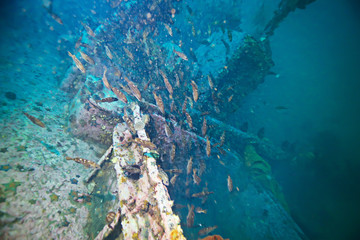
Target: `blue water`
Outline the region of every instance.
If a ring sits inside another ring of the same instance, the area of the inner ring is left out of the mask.
[[[117,202],[115,176],[111,163],[106,163],[100,175],[90,185],[84,182],[91,171],[80,165],[64,160],[66,156],[82,157],[96,162],[111,144],[112,128],[121,121],[122,111],[103,102],[99,116],[92,112],[94,101],[115,95],[101,84],[105,65],[108,69],[107,76],[110,83],[120,89],[120,84],[127,86],[123,76],[128,76],[140,90],[143,99],[142,112],[164,117],[174,135],[165,135],[161,121],[153,117],[147,131],[160,152],[159,165],[166,170],[177,168],[183,170],[175,184],[168,187],[170,196],[178,207],[173,210],[180,218],[185,237],[189,239],[203,238],[197,234],[202,227],[218,226],[212,233],[231,239],[359,239],[360,194],[358,184],[360,166],[359,162],[360,106],[359,90],[360,50],[359,6],[356,1],[333,1],[317,0],[301,9],[290,12],[279,24],[272,35],[266,35],[265,29],[278,9],[280,1],[203,0],[199,1],[75,1],[22,1],[1,1],[0,10],[0,117],[1,121],[0,162],[0,239],[25,239],[26,233],[32,239],[52,238],[57,239],[94,239],[105,224],[105,215]],[[194,157],[194,169],[204,171],[198,186],[186,174],[186,165],[190,156]],[[206,214],[196,213],[193,227],[187,227],[188,203],[207,210]],[[208,124],[207,136],[213,145],[210,156],[206,156],[206,140],[201,131],[204,115]],[[152,92],[161,96],[165,106],[165,114],[147,104],[156,104]],[[213,192],[205,203],[190,196],[205,189]],[[70,50],[85,66],[86,74],[81,74],[68,54]],[[167,75],[175,93],[170,97],[159,69]],[[44,129],[30,121],[22,112],[26,112],[45,123]],[[80,56],[79,49],[95,60],[94,66],[85,62]],[[186,112],[192,117],[194,128],[189,128],[189,120],[181,109],[187,98]],[[196,82],[200,99],[195,102],[191,82]],[[129,104],[115,103],[122,107],[137,101],[131,93],[127,93]],[[228,174],[233,180],[233,191],[229,192],[227,185]],[[89,26],[97,35],[93,39],[86,31],[84,25]],[[176,159],[171,160],[171,144],[176,144]],[[175,130],[180,128],[192,133],[184,137]],[[181,59],[173,50],[186,54],[187,60]],[[248,157],[250,144],[257,152]],[[110,49],[113,59],[106,54],[105,45]],[[214,88],[209,87],[208,76],[213,80]],[[220,138],[225,130],[225,137],[222,144]],[[238,62],[231,61],[242,54]],[[82,43],[79,48],[75,48],[77,41]],[[133,61],[124,47],[133,55]]]

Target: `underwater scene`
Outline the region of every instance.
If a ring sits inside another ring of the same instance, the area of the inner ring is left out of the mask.
[[[360,239],[360,93],[360,4],[354,0],[78,0],[2,0],[0,8],[0,239],[156,239],[175,240],[192,239],[221,240],[311,240]]]

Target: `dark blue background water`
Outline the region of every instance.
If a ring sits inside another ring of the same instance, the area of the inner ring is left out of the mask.
[[[273,168],[282,186],[294,217],[312,239],[359,239],[360,193],[359,183],[360,157],[360,125],[360,35],[358,6],[355,2],[319,0],[307,7],[305,11],[298,11],[291,13],[275,32],[271,40],[271,44],[275,65],[274,70],[279,77],[272,76],[251,95],[241,113],[250,116],[250,122],[255,130],[265,125],[266,137],[279,144],[286,140],[296,143],[295,151],[302,155],[313,153],[314,157],[298,157],[286,163],[280,163]],[[277,110],[276,106],[284,106],[289,109]]]

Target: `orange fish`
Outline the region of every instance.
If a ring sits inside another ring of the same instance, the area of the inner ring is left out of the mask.
[[[172,30],[170,26],[166,24],[164,24],[164,25],[167,30],[169,35],[172,36],[173,36],[173,34]]]
[[[211,78],[209,74],[207,77],[208,77],[208,83],[211,89],[213,89],[214,86]]]
[[[205,117],[204,116],[202,127],[202,134],[205,138],[207,131],[207,122]]]
[[[229,192],[232,192],[233,190],[233,183],[231,178],[230,175],[228,175],[227,180],[227,184]]]
[[[179,175],[177,172],[175,175],[174,173],[174,175],[170,180],[170,182],[173,186],[175,184],[176,180]]]
[[[81,51],[79,51],[83,59],[88,63],[92,65],[96,64],[95,63],[93,59],[91,58],[86,54]]]
[[[206,214],[207,212],[208,211],[199,207],[196,207],[195,212],[201,214]]]
[[[201,192],[192,194],[192,197],[195,198],[202,198],[214,193],[215,192],[211,191],[204,190]]]
[[[172,98],[173,93],[173,89],[166,75],[163,71],[159,69],[159,72],[161,76],[162,76],[166,87],[170,95],[170,98]]]
[[[165,170],[165,172],[174,173],[181,174],[182,172],[182,170],[180,169],[175,168],[173,169]]]
[[[124,79],[125,79],[133,94],[140,102],[142,99],[142,97],[140,92],[136,85],[125,76],[124,75]]]
[[[179,52],[174,49],[173,52],[177,55],[182,59],[186,61],[188,61],[188,59],[186,55],[184,53],[180,52]]]
[[[78,60],[76,56],[72,54],[68,51],[68,55],[72,58],[76,65],[79,70],[83,73],[85,73],[85,69],[82,63]]]
[[[126,104],[128,103],[128,101],[125,94],[116,88],[115,87],[111,87],[111,89],[113,92],[118,98],[120,100]]]
[[[66,160],[72,160],[83,165],[88,168],[90,167],[93,168],[100,169],[101,167],[96,163],[86,159],[80,158],[76,158],[66,157]]]
[[[193,124],[191,116],[190,117],[189,113],[185,112],[186,117],[187,121],[188,124],[191,129],[193,128]]]
[[[104,66],[104,70],[103,77],[102,79],[105,86],[107,88],[108,88],[110,91],[112,87],[111,86],[108,81],[106,76],[107,68],[108,67]]]
[[[189,228],[193,226],[194,222],[194,216],[195,218],[194,209],[194,205],[191,205],[191,208],[190,205],[188,205],[188,214],[186,220],[187,218],[187,222],[186,223]]]
[[[43,128],[45,128],[45,124],[39,120],[39,119],[25,112],[22,113],[30,120],[30,121],[39,126]]]
[[[207,135],[206,142],[206,153],[209,158],[211,154],[211,144],[209,139]]]
[[[201,180],[199,176],[197,174],[197,169],[193,169],[193,179],[195,184],[198,185],[200,184]]]
[[[136,134],[136,131],[134,127],[133,123],[128,116],[127,113],[126,109],[124,107],[124,114],[122,118],[123,118],[123,119],[126,123],[130,130],[133,134]]]
[[[130,140],[135,143],[144,146],[142,147],[146,147],[152,150],[156,149],[156,145],[150,141],[145,141],[138,138],[134,138],[136,139]]]
[[[88,34],[89,35],[93,37],[95,37],[95,34],[90,27],[82,22],[81,23],[84,27],[86,31]]]
[[[217,228],[217,226],[213,226],[211,227],[207,227],[200,230],[199,229],[198,235],[206,235],[213,231]]]
[[[223,132],[220,138],[220,146],[224,146],[223,145],[225,142],[226,131],[223,131]]]
[[[199,96],[198,93],[198,87],[196,83],[192,80],[191,82],[193,93],[193,97],[195,102],[197,102]]]
[[[186,96],[182,107],[182,112],[185,113],[186,113],[187,103],[187,98]]]
[[[62,25],[63,25],[63,23],[60,17],[57,15],[53,13],[50,13],[51,17],[57,22]]]
[[[187,175],[189,175],[191,173],[192,169],[193,162],[193,158],[192,155],[188,161],[187,166]]]
[[[106,98],[105,98],[98,100],[95,101],[96,103],[105,102],[111,103],[112,102],[118,101],[118,99],[114,97],[108,97]]]
[[[224,240],[220,235],[211,235],[213,236],[208,236],[202,239],[198,239],[201,240]],[[225,239],[225,240],[229,240],[230,239]]]
[[[133,94],[130,88],[129,88],[125,86],[120,83],[119,84],[122,90],[124,90],[127,94],[132,95]]]
[[[157,93],[153,92],[154,97],[156,102],[156,104],[159,108],[162,113],[165,114],[164,106],[163,101],[160,95],[156,95],[156,94]]]
[[[109,212],[106,216],[106,221],[109,225],[110,227],[110,225],[113,221],[115,219],[116,213],[114,212]]]
[[[44,5],[43,6],[48,12],[53,19],[60,24],[63,25],[63,23],[60,17],[54,13],[53,14],[52,7],[53,9],[52,5],[52,1],[51,1],[48,7]]]

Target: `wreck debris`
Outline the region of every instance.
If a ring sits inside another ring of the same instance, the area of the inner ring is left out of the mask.
[[[157,166],[153,153],[155,149],[151,150],[150,148],[146,147],[141,148],[138,144],[132,144],[125,147],[123,140],[118,136],[124,136],[125,132],[129,130],[125,123],[120,123],[114,128],[113,143],[113,157],[112,161],[115,167],[118,183],[120,208],[119,213],[114,217],[121,214],[122,237],[126,239],[135,237],[141,239],[149,239],[149,235],[156,239],[185,239],[180,224],[180,219],[172,211],[173,201],[171,201],[165,185],[169,183],[167,175],[162,169]],[[144,129],[140,129],[136,133],[139,137],[132,141],[147,146],[152,144]],[[98,235],[96,239],[102,239],[111,233],[114,222],[110,226],[106,225]],[[134,118],[142,119],[139,108],[136,105],[133,109]],[[130,178],[129,174],[138,174],[138,178]]]

